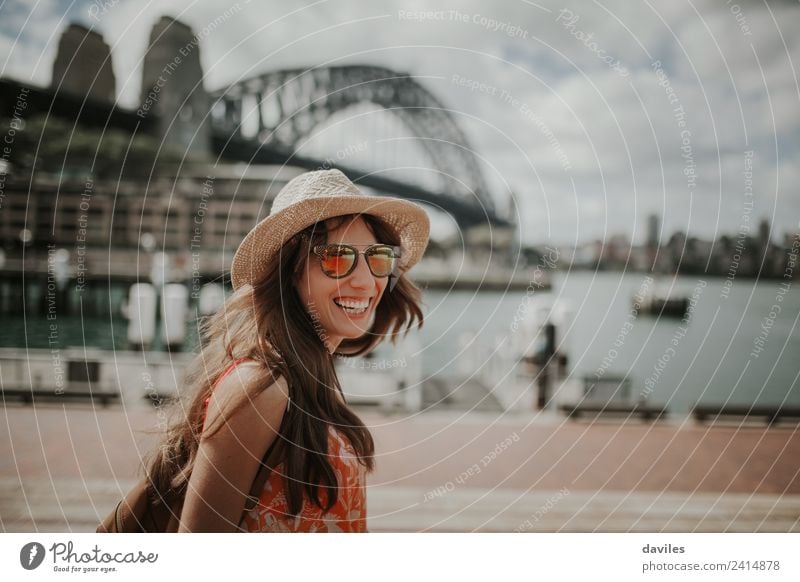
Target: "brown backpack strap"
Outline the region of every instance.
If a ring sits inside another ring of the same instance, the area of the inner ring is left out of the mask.
[[[259,502],[261,493],[270,475],[272,470],[277,464],[277,458],[280,448],[278,444],[282,438],[283,430],[285,424],[288,411],[291,405],[290,400],[283,415],[281,424],[278,433],[265,454],[260,464],[259,469],[254,480],[249,494],[246,499],[243,514],[252,510]]]
[[[259,502],[261,493],[270,475],[276,459],[274,454],[277,450],[277,443],[281,437],[277,436],[266,453],[260,464],[259,470],[253,482],[249,495],[247,496],[244,508],[244,513],[251,511]]]
[[[273,468],[276,464],[277,458],[276,457],[278,449],[277,445],[286,423],[287,412],[291,406],[291,401],[290,399],[284,412],[278,434],[270,446],[262,459],[257,473],[252,484],[249,494],[245,499],[242,517],[256,506],[260,499],[260,495]],[[251,358],[245,357],[236,359],[227,369],[217,381],[217,383],[228,374],[233,371],[240,362]],[[272,370],[268,371],[270,378],[273,382],[276,380]],[[208,398],[205,405],[208,406]]]

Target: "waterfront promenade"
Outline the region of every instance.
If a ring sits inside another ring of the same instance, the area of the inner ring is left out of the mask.
[[[361,408],[359,414],[372,431],[377,445],[376,471],[368,477],[369,531],[800,531],[800,425],[789,424],[768,428],[762,424],[714,426],[698,424],[687,418],[649,424],[636,420],[568,421],[555,413],[506,415],[434,411],[413,416],[385,415],[374,409]],[[144,402],[100,408],[87,403],[21,405],[9,403],[0,414],[0,520],[4,532],[39,531],[91,531],[133,482],[141,458],[154,443],[164,417]]]

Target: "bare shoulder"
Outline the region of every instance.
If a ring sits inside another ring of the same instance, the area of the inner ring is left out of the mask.
[[[266,422],[267,425],[272,425],[276,419],[281,418],[289,403],[289,389],[286,379],[282,376],[275,378],[261,363],[250,361],[241,363],[217,384],[209,402],[206,420],[206,427],[215,426],[221,421],[234,425],[252,423],[255,419],[257,425]]]

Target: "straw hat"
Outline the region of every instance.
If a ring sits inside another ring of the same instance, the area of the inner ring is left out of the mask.
[[[427,247],[430,225],[428,216],[420,206],[412,202],[391,197],[365,195],[338,169],[330,169],[303,173],[289,181],[275,197],[269,215],[260,222],[245,236],[234,256],[231,268],[231,279],[234,289],[257,279],[280,249],[292,236],[316,222],[337,216],[355,213],[369,214],[381,218],[399,237],[401,249],[400,268],[406,271],[419,261]]]

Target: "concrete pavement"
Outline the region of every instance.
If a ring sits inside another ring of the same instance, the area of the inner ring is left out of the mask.
[[[376,471],[368,477],[369,530],[375,531],[800,531],[800,432],[797,424],[767,428],[762,425],[705,426],[686,420],[647,424],[637,420],[569,421],[554,414],[508,415],[438,411],[409,416],[381,414],[369,408],[357,411],[377,440]],[[91,531],[133,482],[142,458],[158,440],[166,417],[148,405],[117,405],[104,409],[78,403],[27,406],[7,404],[0,415],[0,520],[3,531]]]

